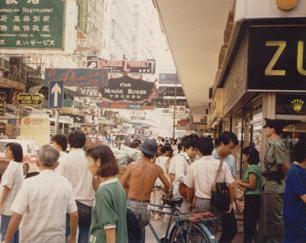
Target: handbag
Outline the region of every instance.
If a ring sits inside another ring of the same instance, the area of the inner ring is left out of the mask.
[[[80,202],[81,201],[76,201],[76,204],[78,209],[79,219],[79,223],[78,223],[80,227],[90,227],[91,223],[91,215],[92,207]]]
[[[228,211],[230,208],[230,197],[228,188],[226,183],[224,182],[217,182],[217,180],[220,175],[223,165],[224,161],[222,159],[219,164],[219,165],[212,188],[211,195],[211,205],[216,208],[216,209],[221,211],[224,212]]]

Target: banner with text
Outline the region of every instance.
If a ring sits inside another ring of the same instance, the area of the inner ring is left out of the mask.
[[[20,48],[21,49],[63,49],[64,47],[63,41],[64,31],[64,21],[65,1],[61,0],[29,0],[25,1],[17,0],[0,0],[0,49]]]

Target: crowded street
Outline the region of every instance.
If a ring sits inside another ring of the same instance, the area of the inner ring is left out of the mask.
[[[306,0],[0,0],[0,242],[5,243],[306,243]]]

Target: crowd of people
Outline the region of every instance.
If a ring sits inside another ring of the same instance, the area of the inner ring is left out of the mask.
[[[120,168],[112,151],[107,145],[100,144],[86,148],[86,135],[80,131],[71,132],[68,137],[59,134],[51,138],[51,144],[42,146],[37,155],[37,163],[41,173],[30,176],[25,175],[22,164],[23,154],[21,144],[9,143],[6,148],[6,157],[10,162],[1,179],[2,190],[0,195],[1,225],[2,241],[6,243],[12,242],[37,243],[45,242],[52,243],[66,242],[93,243],[139,243],[146,243],[145,228],[151,217],[149,207],[150,201],[161,205],[164,195],[185,199],[179,210],[183,213],[200,213],[211,212],[219,219],[211,229],[215,235],[221,227],[223,229],[218,242],[233,242],[237,231],[237,223],[235,215],[237,186],[244,190],[244,243],[250,243],[258,240],[256,234],[260,212],[264,212],[262,224],[263,238],[260,242],[273,243],[306,243],[306,139],[300,139],[293,149],[294,163],[290,164],[289,152],[281,137],[282,125],[275,120],[266,119],[265,132],[269,142],[266,154],[263,160],[263,169],[261,170],[259,153],[253,145],[242,148],[243,173],[241,179],[237,174],[235,151],[239,144],[237,137],[233,132],[223,132],[214,140],[210,137],[203,137],[193,134],[183,137],[177,147],[162,140],[147,139],[142,143],[135,141],[130,145],[141,151],[142,156],[138,161],[133,161],[125,168]],[[224,210],[215,200],[216,193],[221,186],[225,188],[228,204]]]

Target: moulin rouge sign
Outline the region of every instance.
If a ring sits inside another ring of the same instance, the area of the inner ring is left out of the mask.
[[[151,82],[149,82],[139,79],[135,79],[128,76],[121,76],[123,77],[109,79],[107,87],[104,87],[99,90],[102,94],[103,98],[108,99],[114,101],[126,100],[129,101],[142,101],[150,98],[151,95],[155,86],[155,84]]]

